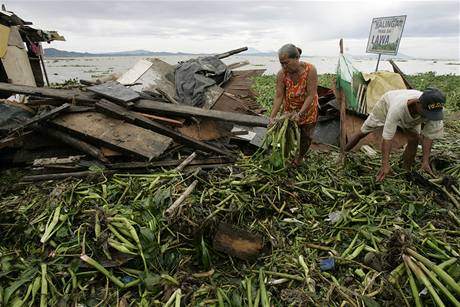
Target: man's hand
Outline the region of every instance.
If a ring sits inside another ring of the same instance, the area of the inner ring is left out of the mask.
[[[429,163],[427,162],[422,162],[420,170],[423,172],[425,172],[432,176],[432,177],[436,177],[436,176],[432,170]]]
[[[389,164],[385,164],[383,165],[382,165],[376,177],[376,180],[380,182],[384,180],[387,175],[392,174],[392,170],[390,165]]]

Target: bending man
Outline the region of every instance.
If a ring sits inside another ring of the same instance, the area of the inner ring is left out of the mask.
[[[410,169],[414,161],[421,133],[423,155],[421,169],[429,174],[434,175],[431,169],[429,161],[433,140],[443,137],[443,107],[446,101],[445,97],[438,89],[428,89],[423,92],[416,90],[395,90],[385,93],[376,104],[361,128],[361,131],[353,136],[346,146],[344,151],[349,151],[363,138],[371,132],[383,126],[382,143],[382,164],[377,176],[377,180],[381,181],[391,172],[391,168],[389,160],[391,149],[391,144],[398,127],[402,128],[406,133],[408,140],[407,145],[403,154],[403,168]]]

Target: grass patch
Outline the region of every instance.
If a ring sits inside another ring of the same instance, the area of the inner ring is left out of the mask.
[[[450,74],[446,75],[437,75],[433,72],[429,72],[413,75],[408,75],[407,78],[409,81],[416,89],[423,90],[429,87],[435,87],[441,90],[446,95],[447,101],[446,109],[451,112],[460,111],[460,87],[458,86],[460,83],[460,76]],[[260,76],[255,78],[254,90],[258,93],[257,101],[268,110],[266,114],[269,115],[270,113],[274,98],[275,93],[276,79],[276,75],[271,75],[267,76]],[[318,84],[325,87],[331,87],[335,78],[335,74],[323,74],[318,76]]]

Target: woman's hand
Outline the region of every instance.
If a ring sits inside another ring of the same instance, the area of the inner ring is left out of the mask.
[[[297,112],[293,114],[291,118],[295,121],[298,122],[300,118],[300,112]]]
[[[298,124],[299,122],[300,121],[303,114],[300,112],[296,112],[292,114],[291,119],[297,122]]]

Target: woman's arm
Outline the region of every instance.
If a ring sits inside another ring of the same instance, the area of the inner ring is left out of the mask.
[[[307,96],[304,103],[301,108],[299,112],[299,116],[301,116],[311,107],[315,97],[317,94],[317,88],[318,80],[316,68],[312,65],[307,79]]]
[[[274,101],[272,108],[272,113],[271,111],[270,119],[274,119],[278,113],[283,102],[284,97],[285,87],[283,80],[284,76],[283,72],[280,70],[277,75],[276,88],[275,96]]]

